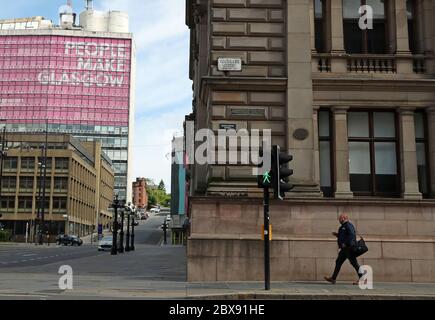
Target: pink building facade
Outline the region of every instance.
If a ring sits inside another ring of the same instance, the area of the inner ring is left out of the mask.
[[[45,129],[45,122],[48,121],[49,130],[70,133],[85,141],[102,140],[104,150],[113,161],[116,174],[115,191],[123,198],[127,197],[130,126],[133,115],[132,67],[134,68],[134,54],[131,34],[100,33],[80,31],[53,30],[47,31],[24,30],[20,31],[0,31],[0,119],[6,121],[8,131],[39,131]]]

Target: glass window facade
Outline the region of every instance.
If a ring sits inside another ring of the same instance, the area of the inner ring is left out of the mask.
[[[428,148],[428,144],[426,124],[426,118],[424,112],[416,112],[414,117],[415,121],[416,150],[417,152],[417,165],[419,186],[419,190],[423,195],[425,197],[429,197],[431,192],[430,187],[429,157]]]
[[[0,119],[7,119],[7,130],[13,132],[40,132],[45,130],[45,120],[48,119],[48,128],[49,132],[69,133],[84,141],[100,140],[103,146],[103,150],[114,162],[116,175],[127,177],[129,117],[132,46],[132,39],[107,38],[54,35],[9,35],[0,37]],[[125,197],[128,183],[120,180],[116,192]],[[12,163],[10,169],[16,169],[16,164]]]
[[[331,113],[326,110],[322,110],[318,112],[319,124],[319,144],[320,166],[320,181],[321,189],[324,195],[328,197],[332,197],[334,192],[333,188],[332,171],[332,164],[331,157],[332,153],[331,146],[332,148],[331,131]]]
[[[400,180],[398,164],[398,142],[396,130],[396,116],[394,112],[349,112],[348,119],[349,142],[350,176],[351,189],[356,195],[362,195],[397,196],[400,190]]]

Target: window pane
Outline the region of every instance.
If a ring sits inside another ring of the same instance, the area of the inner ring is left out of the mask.
[[[348,115],[348,131],[349,137],[369,137],[369,116],[367,112],[349,112]]]
[[[373,15],[374,19],[384,19],[385,17],[385,6],[384,4],[385,0],[367,0],[367,5],[371,6],[373,9]],[[353,1],[357,2],[359,1],[355,0]]]
[[[414,0],[407,0],[406,4],[407,14],[408,19],[413,19],[414,15],[414,3],[413,5]]]
[[[359,0],[344,0],[343,3],[343,17],[346,19],[359,19],[360,16],[359,11],[361,4]]]
[[[427,194],[428,192],[428,175],[426,163],[426,147],[424,143],[417,143],[416,148],[417,146],[417,159],[418,171],[419,191],[423,194]]]
[[[370,157],[370,147],[368,142],[349,142],[349,147],[350,169],[350,174],[371,174]]]
[[[321,141],[320,144],[320,181],[321,187],[330,187],[332,186],[331,179],[331,169],[330,154],[331,156],[330,149],[330,142],[326,141]]]
[[[375,20],[373,27],[373,29],[368,29],[367,32],[367,53],[378,54],[385,54],[386,52],[386,26],[385,21],[381,21],[377,22]]]
[[[330,119],[329,112],[327,111],[320,111],[319,114],[319,136],[322,137],[329,137],[330,135]]]
[[[396,175],[397,173],[396,145],[394,142],[376,142],[375,145],[375,153],[376,175]]]
[[[324,35],[323,20],[319,19],[316,19],[315,22],[315,47],[317,52],[321,53],[325,52],[325,50],[324,43],[325,43],[324,39]]]
[[[371,192],[371,176],[370,153],[370,146],[368,142],[349,142],[350,174],[350,178],[351,190],[354,192]]]
[[[323,18],[323,0],[315,0],[315,17],[318,18]]]
[[[415,123],[415,134],[417,139],[424,139],[425,137],[424,122],[424,118],[423,113],[420,112],[416,112],[414,117]]]
[[[386,193],[394,193],[398,191],[397,170],[396,147],[395,143],[384,142],[375,143],[376,182],[376,191]]]
[[[358,25],[358,21],[356,20],[349,20],[344,22],[344,41],[345,49],[346,53],[350,54],[354,54],[363,53],[362,44],[362,32]]]
[[[391,112],[375,112],[373,116],[374,126],[374,136],[378,138],[392,138],[396,137],[395,124],[395,114]]]

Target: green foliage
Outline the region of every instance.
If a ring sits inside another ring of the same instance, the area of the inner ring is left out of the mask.
[[[147,188],[146,193],[147,191],[148,199],[148,209],[151,209],[151,207],[159,205],[164,206],[168,206],[170,202],[171,196],[166,193],[166,189],[163,180],[161,180],[157,189],[155,189]],[[154,184],[153,180],[147,179],[147,183]]]
[[[163,191],[166,193],[166,190],[165,185],[163,180],[161,180],[158,186],[158,190]]]
[[[9,230],[4,230],[0,231],[0,242],[9,242],[11,239],[12,234],[11,233]]]

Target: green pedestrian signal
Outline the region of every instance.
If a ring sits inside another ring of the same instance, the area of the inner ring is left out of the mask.
[[[263,174],[263,184],[270,184],[271,182],[271,177],[269,172],[267,172]]]

